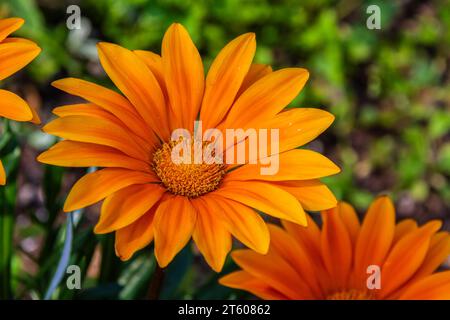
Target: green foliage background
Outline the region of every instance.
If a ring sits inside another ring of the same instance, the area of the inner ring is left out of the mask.
[[[228,41],[243,33],[251,31],[256,32],[258,45],[255,61],[272,65],[275,69],[292,66],[301,66],[310,70],[311,78],[304,90],[291,106],[324,108],[337,116],[333,126],[309,146],[324,153],[341,166],[342,174],[326,179],[338,198],[351,202],[361,213],[378,193],[389,193],[396,202],[399,219],[412,216],[421,222],[434,218],[444,219],[447,231],[450,226],[450,2],[445,0],[424,1],[296,0],[209,0],[84,0],[78,1],[36,0],[0,0],[0,17],[19,16],[26,19],[26,24],[17,34],[34,40],[45,50],[26,70],[7,80],[1,85],[23,93],[39,106],[44,122],[48,121],[52,107],[71,102],[69,97],[48,86],[51,81],[68,75],[110,85],[98,64],[95,47],[97,41],[110,41],[132,49],[148,49],[159,53],[162,36],[169,25],[176,21],[185,25],[198,47],[207,67],[218,52]],[[12,143],[5,134],[0,142],[0,154],[10,169],[20,165],[21,170],[10,170],[10,180],[18,178],[18,185],[30,192],[19,192],[15,214],[14,245],[8,258],[7,250],[2,251],[3,259],[12,263],[12,278],[2,297],[43,298],[61,253],[65,229],[61,212],[61,205],[69,187],[83,171],[44,167],[35,163],[34,156],[54,142],[30,125],[11,124],[10,129],[19,140]],[[122,264],[113,256],[112,237],[95,237],[90,229],[95,220],[89,212],[85,212],[76,228],[71,262],[94,269],[84,277],[83,291],[70,291],[62,287],[53,293],[52,298],[138,298],[143,297],[154,266],[150,250],[145,250],[130,262]],[[239,298],[247,295],[218,286],[216,275],[208,271],[200,257],[187,247],[169,268],[161,298]],[[71,4],[79,4],[83,18],[83,32],[69,32],[66,26],[66,7]],[[366,7],[375,3],[381,7],[381,30],[369,30],[366,26]],[[11,183],[5,190],[4,207],[11,206],[11,190],[17,186]],[[11,143],[22,146],[22,162],[18,163],[17,149]],[[224,273],[234,266],[228,262]],[[8,281],[7,277],[2,277],[1,285]]]

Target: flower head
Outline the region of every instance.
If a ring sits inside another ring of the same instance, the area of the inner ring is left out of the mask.
[[[18,18],[9,18],[5,19],[0,19],[0,81],[8,77],[24,67],[34,59],[41,51],[39,47],[32,41],[21,38],[7,37],[12,33],[20,28],[23,24],[25,20]],[[0,89],[0,116],[9,119],[17,121],[30,121],[37,124],[41,122],[38,115],[22,98],[7,90]],[[0,160],[0,185],[6,184],[6,175],[2,164]]]
[[[243,269],[219,279],[223,285],[248,291],[264,299],[334,299],[345,300],[368,299],[450,299],[450,271],[435,272],[450,254],[450,235],[445,231],[438,232],[441,226],[439,221],[433,220],[419,227],[413,219],[407,219],[395,225],[395,210],[389,198],[383,196],[377,199],[369,208],[361,225],[354,210],[349,204],[342,202],[335,208],[322,212],[322,228],[318,227],[309,216],[307,228],[284,221],[283,228],[270,224],[271,242],[269,252],[266,256],[247,250],[238,250],[232,253],[233,260]]]
[[[283,110],[299,93],[308,79],[308,71],[300,68],[290,68],[273,72],[269,66],[252,63],[256,47],[255,35],[250,33],[239,36],[224,47],[213,61],[205,78],[202,60],[187,31],[179,24],[173,24],[164,35],[161,55],[146,51],[132,51],[111,43],[100,43],[97,48],[103,68],[122,94],[89,82],[73,78],[58,80],[52,84],[62,90],[85,99],[87,103],[58,107],[53,112],[59,117],[45,126],[44,131],[65,139],[38,157],[39,161],[54,165],[80,167],[94,166],[105,168],[96,172],[87,174],[74,185],[66,201],[64,211],[70,211],[85,207],[103,200],[99,221],[95,228],[96,233],[116,232],[116,254],[125,261],[154,239],[155,255],[161,267],[165,267],[192,237],[208,263],[214,270],[220,271],[231,246],[231,234],[254,251],[266,253],[269,243],[269,233],[265,222],[254,209],[275,217],[306,225],[305,209],[319,210],[333,207],[336,203],[335,197],[318,179],[338,172],[339,168],[323,156],[313,151],[296,149],[315,138],[331,124],[334,117],[326,111],[308,108]],[[222,144],[212,130],[223,134],[228,128],[251,129],[278,129],[279,141],[270,141],[268,151],[263,157],[246,157],[242,163],[215,162],[199,156],[198,150],[210,150],[211,159],[225,155],[235,158],[238,146],[246,150],[252,149],[251,138],[234,139]],[[264,168],[264,162],[279,159],[279,170],[273,175],[262,175],[259,170]],[[189,139],[183,136],[172,140],[173,133],[180,129],[188,134],[212,137],[208,140]],[[178,153],[186,161],[176,162],[172,156]]]

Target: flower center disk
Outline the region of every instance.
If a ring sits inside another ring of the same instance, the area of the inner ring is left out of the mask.
[[[192,142],[191,147],[191,163],[175,163],[172,159],[172,150],[180,141],[172,141],[165,143],[154,153],[152,167],[155,172],[163,184],[171,193],[192,198],[198,197],[215,190],[218,188],[222,179],[225,174],[225,165],[221,164],[213,163],[212,164],[203,162],[199,163],[194,163],[194,147]],[[204,143],[203,147],[207,146]]]

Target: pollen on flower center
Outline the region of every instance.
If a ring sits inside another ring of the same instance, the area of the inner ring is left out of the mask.
[[[171,156],[173,147],[179,142],[175,141],[171,141],[162,145],[153,155],[153,169],[165,187],[173,194],[194,198],[208,193],[217,189],[225,173],[225,165],[213,163],[209,164],[204,162],[196,164],[192,162],[188,164],[183,163],[177,164],[173,162]],[[191,147],[193,148],[193,143]]]
[[[328,295],[326,299],[329,300],[376,300],[375,296],[369,292],[361,290],[349,289],[351,290],[342,291],[338,292]]]

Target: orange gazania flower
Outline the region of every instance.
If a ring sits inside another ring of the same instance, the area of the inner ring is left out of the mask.
[[[307,228],[283,221],[284,229],[270,224],[271,243],[268,255],[263,255],[246,250],[237,250],[231,254],[234,260],[243,270],[232,273],[219,280],[223,285],[248,291],[264,299],[332,299],[339,300],[374,299],[450,299],[450,271],[435,273],[436,269],[443,263],[450,253],[450,236],[448,232],[438,232],[442,222],[433,220],[420,227],[411,219],[406,219],[395,225],[395,211],[389,197],[384,196],[377,199],[370,207],[361,226],[355,211],[349,204],[342,202],[335,208],[322,212],[322,225],[321,230],[309,216]]]
[[[25,20],[18,18],[9,18],[5,19],[0,19],[0,81],[13,74],[24,67],[30,62],[39,54],[41,50],[34,42],[21,38],[15,38],[11,37],[7,38],[10,34],[19,29],[23,24]],[[37,124],[40,123],[39,117],[35,111],[21,98],[12,92],[0,89],[0,116],[9,119],[17,121],[30,121]],[[6,175],[0,159],[0,185],[6,184]]]
[[[316,109],[299,109],[283,110],[299,93],[308,78],[308,71],[300,68],[285,69],[273,72],[269,66],[252,63],[256,47],[255,35],[250,33],[239,36],[223,48],[213,62],[205,79],[202,60],[187,31],[179,24],[173,24],[164,35],[161,55],[146,51],[132,51],[111,43],[98,43],[98,49],[101,65],[123,95],[89,82],[72,78],[59,80],[53,83],[55,87],[83,98],[90,102],[56,108],[53,112],[59,117],[44,127],[44,131],[65,139],[38,157],[39,161],[53,165],[81,167],[86,166],[107,167],[96,172],[87,174],[76,183],[68,196],[64,208],[67,212],[91,205],[104,199],[99,220],[94,231],[98,233],[116,232],[115,252],[123,260],[129,259],[134,253],[154,240],[156,260],[164,268],[192,237],[208,263],[214,270],[220,271],[231,246],[231,234],[253,250],[264,254],[269,248],[269,232],[263,219],[251,208],[300,224],[307,224],[304,209],[318,210],[336,206],[335,196],[318,179],[338,172],[339,168],[323,156],[313,151],[293,149],[312,140],[331,124],[334,117],[327,112]],[[203,131],[210,128],[279,128],[280,141],[279,156],[280,169],[276,175],[261,176],[258,163],[235,166],[214,163],[176,164],[170,158],[175,144],[170,137],[174,129],[184,128],[193,132],[195,119],[201,119]]]

